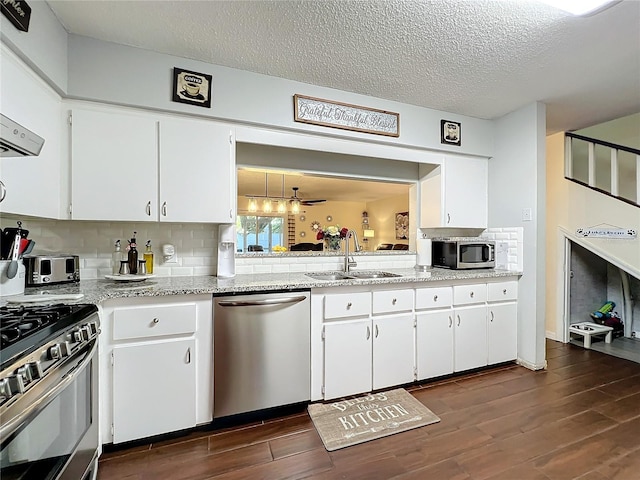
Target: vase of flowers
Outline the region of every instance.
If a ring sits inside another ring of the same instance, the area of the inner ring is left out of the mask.
[[[331,225],[326,227],[322,227],[317,234],[317,240],[324,240],[326,250],[331,251],[339,251],[341,247],[341,240],[345,238],[348,232],[348,228],[340,228],[339,225]]]

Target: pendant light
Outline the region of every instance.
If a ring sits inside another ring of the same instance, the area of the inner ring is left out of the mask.
[[[284,190],[285,176],[283,173],[282,178],[282,194],[280,199],[278,200],[277,205],[277,209],[278,213],[286,213],[287,209],[287,203],[285,198],[284,197]]]
[[[257,201],[255,198],[250,198],[248,204],[248,211],[251,212],[257,212],[258,208]]]
[[[294,194],[293,200],[291,200],[291,213],[296,214],[300,213],[300,201],[297,197],[297,192],[299,188],[297,187],[292,187]]]

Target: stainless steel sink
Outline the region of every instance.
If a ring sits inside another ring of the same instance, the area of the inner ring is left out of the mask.
[[[354,278],[344,273],[336,272],[323,272],[321,273],[310,273],[304,274],[307,276],[316,280],[332,281],[348,279],[352,279]]]
[[[380,271],[350,271],[349,276],[356,279],[369,279],[386,278],[401,277],[401,275],[388,272]]]
[[[347,272],[329,272],[307,273],[305,275],[316,280],[332,281],[343,280],[373,279],[382,278],[402,277],[401,275],[382,271],[351,271]]]

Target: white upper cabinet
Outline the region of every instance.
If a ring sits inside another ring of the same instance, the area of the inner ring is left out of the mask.
[[[81,220],[194,222],[233,223],[235,216],[235,145],[231,127],[209,121],[174,118],[132,110],[94,107],[96,108],[72,108],[71,146],[72,168],[72,219]]]
[[[484,158],[456,157],[447,156],[441,165],[435,168],[420,180],[420,228],[435,228],[439,227],[458,228],[486,228],[488,221],[488,160]]]
[[[65,218],[66,213],[62,209],[62,195],[66,194],[67,179],[61,175],[67,164],[63,150],[63,140],[64,121],[60,97],[6,47],[2,45],[0,52],[0,68],[2,75],[0,86],[1,113],[44,139],[44,144],[39,156],[17,157],[1,157],[0,162],[0,178],[7,190],[5,199],[0,205],[0,212],[48,218]]]
[[[159,174],[160,194],[160,221],[230,223],[234,222],[235,170],[235,148],[230,127],[208,121],[184,120],[160,120],[159,152],[160,164]]]
[[[71,140],[72,184],[72,220],[136,221],[158,221],[158,190],[157,183],[158,169],[157,136],[157,121],[150,115],[137,115],[96,110],[86,110],[74,108],[72,112]]]

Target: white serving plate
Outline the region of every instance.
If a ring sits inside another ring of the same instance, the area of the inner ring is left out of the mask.
[[[114,275],[105,275],[105,279],[112,280],[119,282],[138,282],[146,280],[150,278],[154,278],[156,276],[153,274],[140,275],[132,274],[118,274]]]

